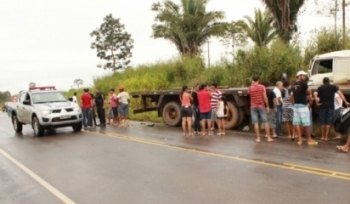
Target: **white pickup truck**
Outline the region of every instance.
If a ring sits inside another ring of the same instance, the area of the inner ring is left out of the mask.
[[[78,104],[69,101],[63,96],[61,92],[55,90],[56,87],[48,86],[46,87],[32,87],[27,91],[21,91],[16,102],[8,103],[7,108],[8,113],[12,120],[13,126],[16,132],[22,132],[22,125],[28,124],[32,126],[35,136],[43,136],[45,129],[71,126],[76,133],[82,129],[82,112]]]

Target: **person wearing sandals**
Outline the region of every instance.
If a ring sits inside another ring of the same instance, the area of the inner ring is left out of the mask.
[[[225,129],[226,129],[225,126],[226,116],[228,108],[225,97],[223,96],[221,96],[216,107],[217,107],[216,114],[217,121],[218,127],[218,131],[217,136],[224,135],[226,134]]]
[[[265,86],[259,83],[259,76],[253,76],[252,79],[252,83],[250,87],[248,88],[248,92],[250,96],[251,110],[251,117],[252,123],[254,126],[254,128],[256,136],[256,142],[261,143],[259,122],[263,123],[265,127],[265,131],[267,140],[269,142],[275,141],[270,137],[269,130],[270,128],[267,119],[267,113],[269,110],[268,104],[268,100]]]
[[[199,89],[199,90],[197,94],[198,99],[200,116],[201,122],[201,126],[202,136],[208,135],[209,136],[211,135],[210,131],[211,127],[210,128],[211,124],[211,94],[209,90],[208,91],[208,87],[206,84],[202,84]]]
[[[282,114],[282,121],[285,125],[285,128],[289,139],[293,140],[295,139],[295,135],[293,125],[292,123],[293,119],[293,105],[291,101],[291,92],[290,85],[288,81],[286,81],[283,83],[284,89],[282,96],[283,94],[283,100],[282,105],[283,109]]]
[[[311,119],[310,108],[312,101],[312,95],[311,90],[308,86],[306,82],[307,73],[303,71],[298,71],[296,75],[297,79],[295,83],[292,87],[292,97],[294,102],[293,123],[296,129],[296,133],[298,138],[298,144],[300,145],[303,143],[302,138],[302,128],[305,129],[305,133],[307,137],[307,143],[310,145],[317,145],[318,143],[312,139],[311,134]]]
[[[332,122],[333,122],[333,117],[335,109],[335,94],[337,93],[341,98],[344,101],[348,104],[344,96],[340,91],[338,87],[332,84],[330,84],[330,80],[328,77],[324,77],[323,81],[323,85],[320,86],[317,90],[317,96],[316,100],[317,104],[319,107],[319,117],[321,125],[321,140],[326,141],[330,140],[329,139],[329,134]]]
[[[187,86],[183,86],[180,94],[181,108],[182,126],[183,132],[183,136],[187,137],[188,136],[193,136],[192,129],[192,118],[193,112],[191,104],[192,100],[193,100],[191,95],[188,91],[188,87]]]
[[[350,148],[350,135],[348,135],[348,138],[346,144],[341,146],[336,146],[337,149],[341,152],[348,153]]]

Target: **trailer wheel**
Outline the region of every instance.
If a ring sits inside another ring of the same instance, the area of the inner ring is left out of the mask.
[[[12,116],[12,122],[14,130],[18,133],[22,132],[23,126],[23,124],[19,122],[17,117],[14,113]]]
[[[238,126],[240,122],[240,116],[239,111],[237,107],[234,103],[230,102],[227,103],[228,109],[228,110],[226,122],[226,128],[228,129],[232,129]]]
[[[164,123],[169,126],[179,126],[181,122],[181,109],[179,104],[175,102],[170,102],[166,104],[165,105],[162,111],[162,115]]]

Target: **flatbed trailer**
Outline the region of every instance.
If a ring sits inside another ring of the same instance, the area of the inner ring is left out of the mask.
[[[153,111],[157,111],[159,117],[163,118],[164,123],[170,126],[176,126],[180,125],[181,121],[181,105],[179,96],[180,94],[180,90],[162,90],[164,91],[135,92],[130,95],[136,100],[140,100],[139,103],[140,106],[134,110],[134,113],[139,113]],[[249,104],[250,104],[248,93],[248,88],[241,87],[243,88],[234,88],[220,89],[224,97],[225,95],[227,102],[229,111],[228,112],[226,127],[229,129],[237,128],[240,127],[250,114]]]

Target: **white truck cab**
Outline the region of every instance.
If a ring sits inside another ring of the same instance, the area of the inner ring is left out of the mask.
[[[350,50],[340,50],[342,51],[337,51],[323,54],[315,56],[312,60],[310,64],[309,71],[309,82],[308,82],[310,86],[317,86],[322,85],[323,79],[324,77],[328,77],[333,84],[341,85],[350,83]]]

